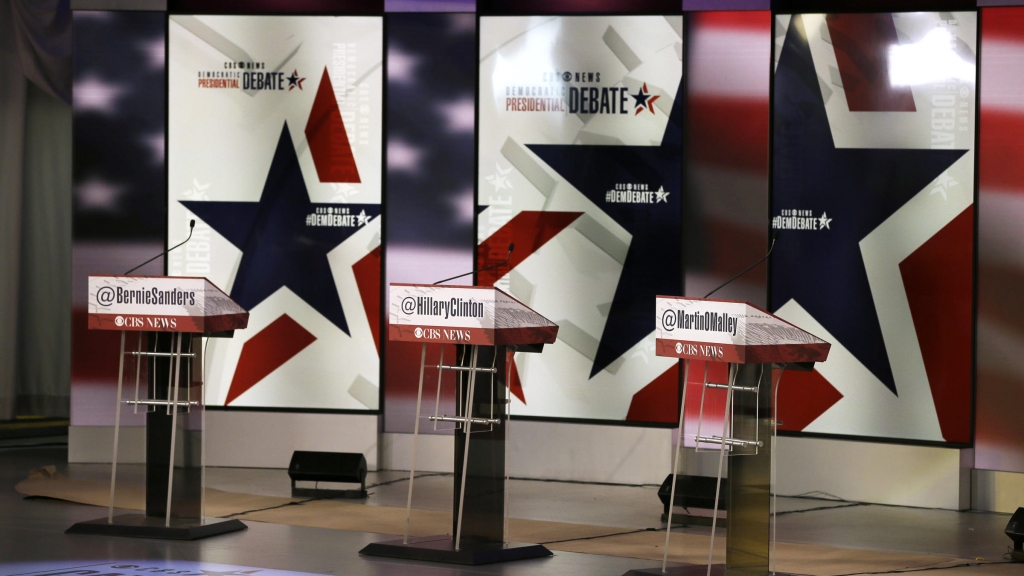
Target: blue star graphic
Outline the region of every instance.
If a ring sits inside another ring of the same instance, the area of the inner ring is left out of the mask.
[[[680,194],[672,194],[681,190],[682,114],[682,90],[680,85],[660,146],[582,145],[527,145],[533,152],[628,231],[632,237],[591,371],[591,378],[652,332],[656,295],[677,295],[681,293],[681,215]],[[651,197],[651,203],[626,203],[606,202],[606,194],[620,184],[646,185]],[[668,192],[663,201],[655,202],[656,192],[661,188]]]
[[[646,107],[647,101],[650,95],[642,89],[638,89],[638,93],[635,95],[630,95],[635,101],[634,108],[641,108]]]
[[[363,219],[380,216],[380,204],[314,204],[310,200],[288,128],[285,122],[259,202],[181,201],[183,205],[244,253],[229,296],[245,309],[252,309],[282,287],[286,287],[347,334],[347,323],[333,275],[327,257],[328,253],[360,229],[358,214],[365,212]]]
[[[285,78],[289,81],[289,91],[296,87],[302,90],[302,83],[305,79],[304,77],[300,78],[297,73],[297,70],[293,70],[293,74],[289,77]]]
[[[876,149],[836,149],[800,15],[793,17],[779,61],[774,83],[773,216],[785,209],[807,209],[825,219],[826,229],[782,231],[772,257],[770,304],[774,311],[793,298],[893,392],[897,393],[859,243],[964,154],[965,150]]]

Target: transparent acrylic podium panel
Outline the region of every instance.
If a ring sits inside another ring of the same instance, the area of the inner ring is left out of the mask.
[[[115,503],[125,501],[117,497],[119,486],[118,467],[120,456],[121,418],[125,413],[144,414],[146,426],[145,509],[146,524],[161,524],[166,527],[178,524],[202,524],[204,520],[205,449],[204,440],[205,411],[203,378],[202,339],[198,334],[182,333],[122,333],[122,351],[120,359],[117,393],[108,524],[118,522],[114,515]]]

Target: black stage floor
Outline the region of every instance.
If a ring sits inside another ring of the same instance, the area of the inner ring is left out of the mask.
[[[61,472],[67,472],[67,449],[59,446],[12,448],[0,444],[0,576],[38,571],[40,566],[16,565],[25,562],[68,561],[70,567],[106,561],[198,561],[264,569],[352,576],[395,574],[418,576],[449,576],[474,574],[619,576],[630,569],[656,564],[645,560],[559,552],[552,557],[497,565],[470,567],[440,565],[358,556],[358,551],[371,542],[394,540],[394,536],[252,522],[247,522],[249,530],[200,541],[180,542],[64,534],[73,523],[102,516],[101,508],[44,500],[27,500],[12,489],[32,468],[55,463]],[[832,503],[821,509],[812,502],[790,503],[786,508],[799,511],[778,516],[780,540],[851,548],[926,553],[971,558],[1001,559],[1010,540],[1002,533],[1009,515],[865,505],[839,507]],[[543,518],[573,522],[579,506],[570,495],[581,490],[580,485],[523,481],[520,499],[528,499],[531,489],[548,495]],[[451,478],[437,477],[437,498],[430,507],[450,506],[450,488],[443,485]],[[277,475],[279,471],[223,472],[211,470],[210,477],[237,475]],[[660,507],[652,486],[649,525],[658,525]],[[624,500],[645,496],[634,487],[621,487]],[[404,481],[386,486],[397,495],[405,492]],[[645,513],[624,523],[648,521]],[[604,499],[613,499],[616,487],[600,487],[613,492]],[[238,486],[210,484],[216,487],[239,490]],[[377,498],[390,498],[383,486]],[[551,502],[566,501],[561,510]],[[423,482],[429,499],[430,484]],[[699,533],[707,528],[688,528]]]

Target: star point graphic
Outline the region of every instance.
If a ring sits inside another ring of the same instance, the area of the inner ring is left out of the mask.
[[[361,210],[357,217],[357,225],[361,227],[367,225],[372,218],[372,216],[368,216],[365,211],[366,210]]]
[[[640,114],[644,109],[648,109],[652,115],[654,111],[653,103],[660,98],[660,95],[650,95],[646,82],[644,82],[641,89],[634,95],[630,95],[635,101],[635,115]]]
[[[646,203],[604,203],[608,190],[614,190],[617,183],[639,181],[664,194],[663,202],[678,209],[679,200],[663,190],[678,190],[681,186],[679,162],[682,149],[682,89],[677,92],[661,142],[651,146],[559,144],[526,144],[528,148],[566,181],[594,203],[601,205],[604,212],[632,235],[599,344],[593,360],[590,378],[594,377],[651,333],[650,324],[635,319],[652,317],[655,313],[655,297],[659,294],[677,294],[680,290],[680,269],[681,249],[678,242],[664,242],[664,235],[679,234],[678,210],[660,208],[656,210]],[[655,98],[647,93],[645,85],[642,95],[647,105]]]
[[[827,217],[827,213],[823,212],[821,217],[818,218],[818,230],[825,229],[830,229],[830,223],[833,219]]]
[[[820,210],[827,225],[827,212],[842,215],[842,226],[811,241],[784,241],[776,248],[771,269],[771,310],[777,310],[791,300],[799,304],[894,395],[898,393],[860,243],[965,154],[965,150],[893,148],[837,148],[812,59],[802,17],[794,16],[779,56],[774,93],[774,202]],[[808,262],[816,262],[821,271],[812,280],[804,273]]]
[[[348,325],[328,258],[329,253],[362,228],[358,226],[315,225],[317,210],[327,215],[336,205],[311,203],[288,126],[285,121],[259,201],[254,202],[232,201],[179,201],[189,210],[242,252],[230,295],[242,307],[251,310],[280,289],[287,288],[348,335]],[[375,204],[347,204],[351,211],[359,210],[366,221],[380,214],[380,206]]]
[[[484,178],[493,185],[496,192],[505,189],[512,189],[513,187],[512,183],[508,176],[512,171],[512,167],[502,169],[498,163],[495,163],[495,173]]]
[[[959,184],[959,182],[949,175],[944,172],[937,180],[937,184],[929,193],[929,195],[941,194],[943,200],[948,200],[948,195],[949,189]]]
[[[303,77],[298,77],[297,70],[294,70],[292,75],[286,78],[288,80],[289,84],[288,90],[290,91],[297,87],[302,91],[302,82],[306,79]]]
[[[655,193],[655,203],[663,202],[668,203],[668,197],[670,193],[665,191],[662,185]]]

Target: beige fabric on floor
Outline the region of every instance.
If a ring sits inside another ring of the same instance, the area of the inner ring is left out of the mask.
[[[857,550],[815,545],[778,542],[777,547],[776,569],[780,572],[826,576],[856,573],[889,571],[906,569],[957,565],[966,562],[958,558],[918,554]],[[662,530],[637,533],[548,545],[550,549],[563,551],[640,558],[658,562],[662,559],[665,534]],[[670,543],[669,561],[692,564],[706,564],[710,536],[678,532],[673,532]],[[713,563],[725,563],[725,537],[716,537]]]
[[[233,493],[207,488],[207,514],[214,517],[234,516],[244,520],[402,536],[405,525],[405,509],[330,500],[308,500]],[[777,546],[777,569],[782,572],[823,576],[928,568],[935,568],[928,574],[960,574],[1002,576],[1019,573],[1020,565],[995,564],[953,568],[967,561],[950,557],[919,554],[858,550],[815,545],[779,542]],[[509,528],[511,541],[543,543],[551,550],[634,558],[656,565],[663,553],[664,531],[642,531],[623,534],[622,528],[512,518]],[[14,488],[26,496],[44,497],[106,507],[108,503],[109,483],[70,479],[56,472],[52,466],[34,471]],[[672,532],[670,561],[697,564],[706,563],[710,536],[682,532]],[[413,509],[409,535],[422,536],[451,533],[452,513],[445,511]],[[143,511],[145,505],[144,486],[126,484],[117,490],[116,507]],[[725,538],[717,537],[713,562],[724,562]]]
[[[29,476],[14,487],[16,491],[26,496],[50,498],[97,506],[105,507],[109,505],[110,484],[106,482],[72,479],[56,472],[54,467],[49,466],[31,471]],[[206,488],[206,516],[223,518],[251,510],[262,509],[302,501],[303,499],[264,496],[227,492]],[[145,510],[145,486],[136,484],[124,483],[117,486],[114,507],[131,510]]]
[[[241,515],[239,519],[285,524],[399,535],[404,533],[406,512],[404,508],[376,506],[325,500],[309,502],[298,506],[292,506]],[[622,528],[511,518],[509,528],[510,540],[520,542],[544,542],[609,535],[624,532]],[[413,509],[409,528],[411,536],[426,536],[452,533],[452,512]]]

